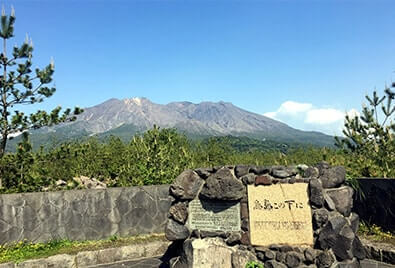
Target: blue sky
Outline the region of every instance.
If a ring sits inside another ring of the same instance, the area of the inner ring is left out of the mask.
[[[323,131],[329,134],[339,134],[344,114],[353,109],[359,110],[366,94],[372,92],[376,88],[381,94],[385,83],[395,79],[395,1],[307,0],[290,1],[174,0],[140,1],[66,0],[1,1],[9,14],[11,4],[16,8],[15,36],[10,45],[22,43],[27,32],[32,39],[35,50],[33,56],[34,66],[44,67],[53,56],[55,62],[55,81],[58,92],[44,103],[33,107],[23,106],[22,110],[30,112],[36,109],[51,109],[58,105],[65,107],[90,107],[111,98],[147,97],[154,102],[163,104],[174,101],[226,101],[253,112],[270,116],[297,128]]]

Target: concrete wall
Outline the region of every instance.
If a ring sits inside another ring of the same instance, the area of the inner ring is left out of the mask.
[[[168,192],[169,185],[161,185],[157,186],[148,186],[124,188],[112,188],[101,190],[76,190],[55,192],[8,194],[0,195],[0,244],[12,241],[19,241],[25,239],[29,241],[48,241],[53,239],[90,240],[107,238],[113,235],[122,236],[163,232],[171,202]]]
[[[357,213],[360,217],[360,219],[371,224],[375,224],[386,230],[395,231],[395,178],[387,178],[383,179],[373,178],[362,178],[358,180],[360,189],[354,196],[354,204],[353,211]],[[365,195],[361,197],[361,191]]]

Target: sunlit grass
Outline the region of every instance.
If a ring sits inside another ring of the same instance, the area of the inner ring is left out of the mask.
[[[2,245],[0,245],[0,263],[10,262],[14,262],[16,263],[31,259],[43,258],[58,254],[68,254],[73,255],[79,253],[77,252],[96,250],[107,248],[118,247],[161,240],[165,240],[164,234],[152,234],[150,235],[144,235],[129,237],[122,237],[113,236],[107,239],[103,240],[76,241],[64,240],[56,240],[45,243],[34,243],[25,241],[21,241]]]

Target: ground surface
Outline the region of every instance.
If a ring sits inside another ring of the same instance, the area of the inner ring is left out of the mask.
[[[94,266],[89,267],[92,268],[160,268],[166,268],[170,267],[167,264],[163,263],[160,256],[157,257],[140,259],[136,260],[128,261],[122,261],[110,264],[106,264]]]

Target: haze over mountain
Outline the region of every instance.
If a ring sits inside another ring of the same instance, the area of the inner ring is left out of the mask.
[[[196,104],[189,102],[172,102],[165,105],[154,103],[145,98],[134,98],[121,100],[113,98],[95,106],[87,108],[74,122],[50,128],[46,128],[38,131],[31,136],[33,140],[40,136],[39,140],[50,139],[64,140],[95,135],[102,137],[111,135],[120,136],[127,139],[137,132],[142,132],[156,125],[162,128],[174,127],[191,137],[223,136],[227,135],[242,136],[259,139],[268,139],[280,142],[311,144],[323,146],[333,146],[333,137],[317,132],[311,132],[294,129],[283,123],[264,116],[244,110],[228,102],[203,102]]]

